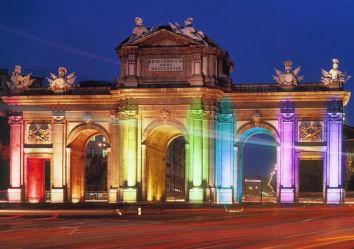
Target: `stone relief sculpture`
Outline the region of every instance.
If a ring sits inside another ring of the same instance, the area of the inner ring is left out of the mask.
[[[28,124],[27,135],[27,139],[26,143],[29,144],[49,144],[51,143],[50,134],[50,128],[49,124],[30,124],[29,126]]]
[[[58,76],[57,76],[50,72],[51,78],[47,78],[49,83],[50,83],[50,89],[54,91],[62,91],[67,90],[73,87],[73,85],[75,82],[76,76],[74,72],[66,76],[67,72],[67,69],[64,67],[59,67],[58,72]]]
[[[285,71],[286,72],[283,72],[277,69],[274,69],[276,74],[277,75],[273,75],[273,78],[278,84],[283,85],[291,86],[292,85],[296,85],[301,81],[302,81],[304,77],[298,75],[301,69],[301,66],[300,66],[293,70],[292,69],[293,62],[289,60],[288,61],[284,61]]]
[[[322,134],[322,126],[321,122],[317,121],[302,121],[299,126],[299,141],[302,142],[319,142],[323,141]]]
[[[321,82],[326,86],[327,86],[333,83],[344,83],[350,79],[351,77],[352,76],[348,76],[346,73],[342,73],[339,69],[339,60],[335,58],[331,61],[333,62],[333,66],[331,70],[328,72],[323,69],[321,69],[322,76],[321,78]]]
[[[186,26],[182,27],[176,22],[173,24],[169,22],[169,24],[171,28],[175,33],[182,34],[194,40],[203,41],[204,39],[204,34],[202,31],[198,31],[192,26],[193,20],[193,19],[194,18],[190,17],[186,19],[184,23],[184,25]]]
[[[36,79],[31,79],[31,73],[27,74],[29,75],[23,76],[21,75],[22,67],[18,65],[16,65],[14,71],[13,71],[11,76],[10,81],[7,82],[8,87],[12,90],[17,89],[25,89],[29,87],[34,81]]]
[[[136,26],[132,31],[132,35],[135,36],[140,36],[149,31],[143,26],[143,19],[139,17],[135,17],[135,20]]]

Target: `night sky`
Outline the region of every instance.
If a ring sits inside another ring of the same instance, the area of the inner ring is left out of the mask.
[[[15,64],[23,65],[24,71],[31,70],[36,75],[47,76],[50,71],[56,73],[59,66],[66,66],[70,72],[75,71],[79,80],[96,80],[113,81],[119,72],[119,63],[113,47],[130,35],[135,25],[134,18],[138,16],[144,18],[144,26],[152,26],[177,21],[181,25],[188,16],[194,17],[194,27],[208,35],[224,49],[228,51],[235,64],[235,70],[232,74],[233,83],[273,83],[272,77],[275,67],[283,70],[283,61],[289,59],[294,60],[294,66],[302,65],[301,75],[305,76],[305,82],[318,82],[321,76],[320,67],[329,70],[332,66],[332,58],[337,57],[340,61],[340,69],[354,76],[354,0],[335,0],[309,0],[286,1],[282,0],[214,1],[209,0],[197,1],[103,1],[96,0],[76,1],[39,1],[35,0],[27,1],[7,0],[0,3],[0,67],[12,69]],[[352,99],[347,109],[347,122],[354,126],[354,105]],[[350,91],[354,89],[353,77],[344,87]]]

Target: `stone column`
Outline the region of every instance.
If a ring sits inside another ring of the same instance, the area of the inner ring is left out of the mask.
[[[53,112],[52,133],[52,138],[53,150],[51,170],[51,203],[64,203],[64,195],[65,175],[65,169],[64,164],[65,160],[65,138],[64,134],[65,128],[65,112]]]
[[[136,202],[137,198],[137,121],[138,115],[137,110],[126,110],[118,113],[119,122],[120,126],[120,136],[122,151],[122,156],[123,180],[123,202]]]
[[[237,196],[238,190],[238,160],[237,160],[239,152],[238,151],[239,147],[235,145],[233,148],[234,161],[233,166],[234,168],[233,173],[234,171],[233,184],[233,202],[235,203],[239,203],[243,200],[239,201],[238,198],[238,194]],[[241,197],[242,199],[242,196]]]
[[[142,174],[142,182],[141,186],[142,190],[142,197],[141,195],[142,201],[147,201],[147,186],[148,182],[147,181],[147,176],[148,174],[146,165],[147,163],[147,153],[146,146],[147,145],[143,144],[141,146],[141,156]]]
[[[66,195],[66,200],[68,201],[70,200],[71,202],[71,161],[70,163],[71,155],[71,148],[66,148],[66,166],[65,175]]]
[[[203,137],[202,139],[203,131],[203,109],[195,109],[190,111],[189,118],[190,137],[189,158],[188,174],[189,188],[189,202],[194,203],[202,203],[204,200],[204,193],[202,177],[203,177]]]
[[[327,111],[327,129],[326,136],[327,146],[325,162],[325,166],[326,176],[325,180],[326,198],[326,203],[337,204],[342,203],[344,199],[344,190],[342,185],[343,181],[342,176],[342,139],[343,117],[343,113],[342,102],[338,101],[334,101],[329,103]]]
[[[234,134],[233,115],[230,113],[219,113],[218,116],[217,128],[216,139],[216,179],[217,203],[225,204],[232,203],[233,199],[233,195],[234,171],[233,167],[234,165],[234,147],[233,140]]]
[[[190,152],[190,145],[186,143],[185,146],[185,200],[189,200],[189,189],[190,185],[189,176],[189,170],[190,166],[189,162]]]
[[[215,186],[215,148],[216,126],[216,115],[214,111],[209,111],[208,120],[208,130],[203,130],[206,134],[208,141],[208,151],[207,149],[208,157],[208,169],[207,167],[208,175],[208,187],[210,194],[209,199],[206,199],[212,202],[215,202],[216,193]]]
[[[107,178],[108,182],[107,181],[108,193],[108,199],[109,203],[116,203],[118,200],[119,177],[119,155],[120,157],[119,148],[119,121],[115,115],[111,115],[111,122],[109,126],[110,133],[111,135],[111,139],[110,150],[108,160]]]
[[[22,202],[24,193],[23,190],[23,176],[24,172],[23,165],[23,148],[24,139],[23,135],[24,133],[22,112],[14,112],[9,114],[8,121],[10,128],[10,186],[8,189],[8,201],[11,203]]]
[[[281,203],[293,203],[295,200],[295,154],[294,156],[295,148],[295,131],[296,127],[295,122],[295,109],[291,103],[288,101],[286,101],[281,109],[280,124],[280,137],[281,141],[280,156],[280,165],[278,173],[280,174],[280,190],[278,194]]]

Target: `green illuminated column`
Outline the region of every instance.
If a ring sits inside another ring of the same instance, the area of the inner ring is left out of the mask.
[[[203,109],[195,109],[194,110],[190,110],[189,117],[190,146],[189,151],[189,163],[188,171],[189,188],[189,201],[193,203],[199,203],[203,202],[204,198],[203,179]]]
[[[122,147],[121,152],[121,163],[123,171],[123,202],[136,202],[137,198],[137,121],[138,115],[136,110],[127,110],[118,113],[119,118],[121,143]]]

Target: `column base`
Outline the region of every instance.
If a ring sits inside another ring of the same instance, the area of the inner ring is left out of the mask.
[[[280,203],[294,203],[295,199],[295,189],[293,188],[280,188]]]
[[[109,188],[108,198],[108,202],[111,203],[116,203],[118,198],[117,199],[118,193],[118,189],[116,188],[111,188],[110,190]]]
[[[8,191],[8,202],[11,203],[18,203],[22,202],[22,189],[20,188],[9,188]]]
[[[344,189],[340,188],[336,188],[328,187],[326,190],[326,203],[329,204],[339,204],[343,203],[344,199]]]
[[[64,188],[52,188],[51,191],[51,203],[63,203],[64,201]]]
[[[130,203],[135,203],[137,199],[137,189],[135,188],[125,188],[123,191],[123,202]]]
[[[232,204],[232,196],[233,196],[232,192],[232,188],[217,188],[216,192],[217,200],[217,204]]]
[[[203,203],[204,199],[204,192],[203,188],[193,188],[189,190],[189,202],[192,203]]]

